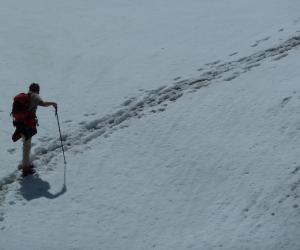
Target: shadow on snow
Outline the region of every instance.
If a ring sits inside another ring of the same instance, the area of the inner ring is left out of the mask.
[[[42,180],[38,175],[34,175],[32,176],[28,176],[24,178],[19,181],[21,186],[20,189],[20,193],[24,198],[25,199],[29,201],[35,199],[37,199],[43,197],[50,199],[54,199],[60,196],[66,192],[67,190],[65,185],[63,185],[62,189],[58,192],[54,194],[53,194],[49,192],[50,188],[50,184],[46,181]]]

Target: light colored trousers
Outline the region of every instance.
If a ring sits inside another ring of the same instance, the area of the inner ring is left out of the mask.
[[[22,136],[23,142],[23,157],[22,162],[23,168],[25,167],[29,167],[31,164],[30,159],[31,143],[31,139],[33,138],[30,138],[27,140],[26,141],[24,136]]]

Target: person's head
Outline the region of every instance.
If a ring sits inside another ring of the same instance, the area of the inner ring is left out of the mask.
[[[37,93],[38,94],[40,90],[40,88],[39,84],[35,83],[31,83],[29,87],[29,91],[35,93]]]

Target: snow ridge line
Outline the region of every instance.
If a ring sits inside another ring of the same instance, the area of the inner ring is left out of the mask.
[[[239,59],[222,63],[218,61],[206,64],[212,68],[203,72],[197,79],[188,79],[175,82],[172,86],[163,86],[157,89],[148,91],[140,98],[136,97],[127,100],[121,104],[121,109],[112,114],[109,114],[99,119],[93,120],[89,122],[81,122],[79,129],[64,134],[62,138],[64,143],[65,149],[67,151],[73,148],[77,145],[83,145],[98,137],[102,136],[106,137],[118,129],[129,126],[124,122],[128,122],[131,118],[140,118],[146,115],[164,111],[170,102],[174,102],[185,94],[194,92],[203,87],[207,86],[216,81],[230,81],[236,78],[242,74],[250,71],[254,68],[260,66],[262,62],[270,58],[274,61],[280,60],[288,55],[288,52],[299,47],[300,43],[300,36],[294,36],[277,46],[250,55]],[[61,151],[60,141],[56,138],[48,138],[47,142],[36,148],[33,158],[40,163],[36,165],[48,165]],[[14,182],[18,176],[18,171],[16,170],[8,176],[0,180],[0,206],[3,199],[8,185]]]

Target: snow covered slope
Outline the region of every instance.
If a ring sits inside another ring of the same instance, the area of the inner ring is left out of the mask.
[[[263,0],[259,1],[176,1],[97,0],[67,2],[30,0],[25,3],[15,0],[2,4],[0,22],[9,24],[0,27],[2,59],[0,94],[1,149],[0,188],[0,249],[138,249],[196,249],[251,249],[279,249],[300,250],[300,205],[299,201],[300,183],[300,108],[299,65],[300,49],[300,18],[298,1]],[[41,82],[43,99],[58,101],[67,157],[67,190],[63,189],[64,168],[53,110],[39,109],[40,125],[39,133],[34,139],[33,156],[40,175],[21,179],[16,167],[20,158],[20,144],[10,143],[11,125],[9,118],[12,95],[25,90],[31,81]]]

